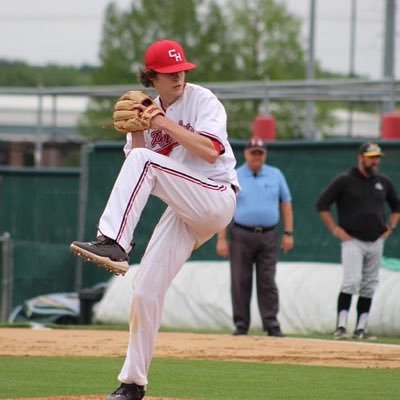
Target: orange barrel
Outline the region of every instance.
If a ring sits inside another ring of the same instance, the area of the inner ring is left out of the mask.
[[[400,139],[400,113],[392,112],[394,113],[387,113],[383,114],[382,118],[381,129],[381,138],[384,139]]]
[[[270,115],[259,115],[255,117],[255,118],[252,124],[252,136],[260,138],[264,140],[276,140],[276,121],[274,117]]]

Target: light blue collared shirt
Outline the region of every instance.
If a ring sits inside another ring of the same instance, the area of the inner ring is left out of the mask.
[[[246,163],[236,169],[241,189],[237,197],[237,206],[234,221],[240,224],[252,227],[257,226],[270,227],[278,224],[280,217],[280,202],[292,202],[291,194],[284,176],[278,168],[264,164],[260,172],[255,176]]]

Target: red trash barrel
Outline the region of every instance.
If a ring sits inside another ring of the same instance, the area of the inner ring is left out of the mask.
[[[270,115],[259,115],[255,117],[255,118],[252,124],[252,136],[255,137],[260,138],[264,140],[276,140],[276,121],[274,117]]]
[[[400,139],[400,113],[399,113],[393,112],[395,113],[387,113],[383,114],[382,118],[381,129],[381,138],[384,139]]]

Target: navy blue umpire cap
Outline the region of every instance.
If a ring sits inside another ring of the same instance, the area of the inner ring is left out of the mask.
[[[267,147],[265,143],[262,139],[254,137],[253,137],[246,143],[245,148],[245,149],[252,150],[260,150],[265,152],[267,149]]]

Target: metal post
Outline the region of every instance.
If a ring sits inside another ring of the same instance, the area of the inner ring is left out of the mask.
[[[52,96],[52,130],[51,134],[55,136],[57,132],[57,96],[58,95],[54,94]]]
[[[307,77],[308,85],[314,81],[314,52],[315,30],[315,20],[316,4],[316,0],[310,0],[309,32],[308,43],[308,52],[307,73]],[[307,100],[306,105],[306,124],[305,126],[306,134],[309,138],[316,139],[320,139],[319,135],[317,136],[314,127],[314,102],[311,100]]]
[[[43,101],[42,86],[38,86],[38,99],[37,122],[37,127],[36,131],[37,135],[36,138],[34,158],[35,162],[35,167],[40,167],[42,164],[42,155],[43,145],[42,141],[43,127]]]
[[[89,169],[89,153],[93,146],[89,144],[83,147],[81,151],[81,173],[80,180],[78,216],[78,240],[83,242],[85,233],[85,227],[87,207],[88,195]],[[75,279],[75,291],[79,291],[82,287],[82,272],[83,262],[81,258],[77,256]]]
[[[264,98],[262,100],[259,106],[259,114],[264,114],[264,115],[269,113],[269,98],[268,87],[268,83],[267,85],[266,83],[264,92],[265,92]]]
[[[12,306],[13,284],[13,273],[12,250],[12,245],[11,238],[10,234],[7,232],[0,236],[1,247],[2,249],[2,285],[1,318],[1,322],[6,322],[8,318]]]

